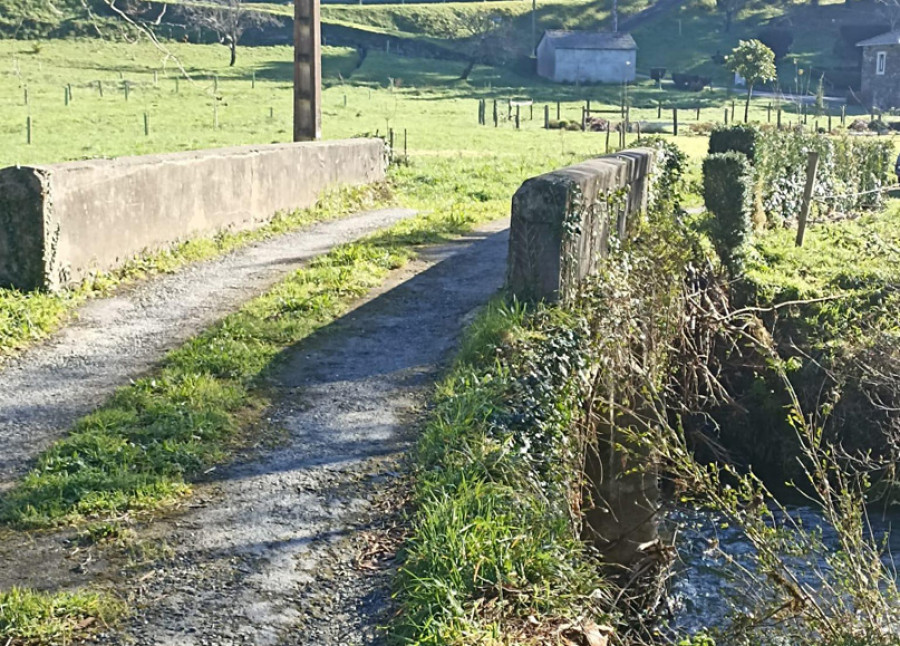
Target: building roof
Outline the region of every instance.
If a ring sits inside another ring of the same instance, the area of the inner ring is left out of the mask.
[[[857,47],[881,46],[900,45],[900,30],[895,30],[857,43]]]
[[[636,50],[637,46],[630,33],[624,32],[602,32],[555,30],[546,30],[543,35],[542,39],[548,39],[555,49],[602,50]]]

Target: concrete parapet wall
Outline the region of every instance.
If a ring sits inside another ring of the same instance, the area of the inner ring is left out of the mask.
[[[97,160],[0,170],[0,285],[25,289],[54,288],[77,282],[94,272],[112,269],[143,252],[158,250],[181,240],[226,229],[247,229],[258,225],[279,212],[312,206],[325,189],[335,185],[360,185],[384,180],[386,167],[383,142],[374,138],[337,141],[251,146],[110,160]]]
[[[596,158],[527,180],[513,196],[507,283],[512,293],[522,300],[549,300],[565,299],[572,295],[581,281],[595,270],[598,262],[608,254],[611,236],[626,237],[636,217],[647,210],[649,184],[656,154],[653,150],[640,148]]]

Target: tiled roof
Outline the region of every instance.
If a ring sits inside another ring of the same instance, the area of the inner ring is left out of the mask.
[[[605,50],[632,50],[638,48],[630,33],[622,32],[601,32],[554,30],[548,30],[544,32],[543,38],[549,39],[550,43],[557,49],[582,49]]]

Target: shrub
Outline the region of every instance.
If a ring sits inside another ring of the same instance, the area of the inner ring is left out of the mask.
[[[710,136],[709,147],[709,154],[736,152],[743,153],[751,163],[755,163],[758,143],[762,135],[760,130],[755,126],[747,124],[738,124],[730,126],[715,127]]]
[[[743,262],[744,248],[750,237],[752,225],[751,214],[753,195],[753,174],[751,165],[746,155],[733,151],[709,155],[703,162],[703,194],[706,207],[714,216],[710,232],[715,246],[723,264],[734,274],[739,272]]]
[[[700,91],[710,84],[711,79],[707,77],[703,77],[696,75],[677,73],[673,73],[672,76],[673,82],[676,88],[684,90],[698,92]]]
[[[651,68],[650,75],[651,79],[655,81],[659,81],[665,78],[666,72],[666,68]]]
[[[653,175],[650,191],[650,211],[669,217],[674,212],[680,212],[684,177],[687,171],[688,163],[688,157],[677,145],[665,138],[657,137],[643,137],[634,143],[635,147],[644,147],[657,149],[656,170]]]

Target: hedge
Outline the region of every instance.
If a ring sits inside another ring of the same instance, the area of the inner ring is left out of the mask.
[[[710,135],[709,148],[709,154],[727,153],[732,151],[743,153],[751,163],[756,163],[757,149],[762,133],[756,126],[748,124],[737,124],[732,126],[724,126],[716,127]]]
[[[751,216],[753,197],[753,171],[747,156],[742,153],[733,151],[729,152],[712,154],[705,159],[703,165],[703,194],[706,207],[715,217],[710,232],[717,251],[724,265],[733,273],[738,273],[742,264],[744,248],[750,236],[752,227]]]

